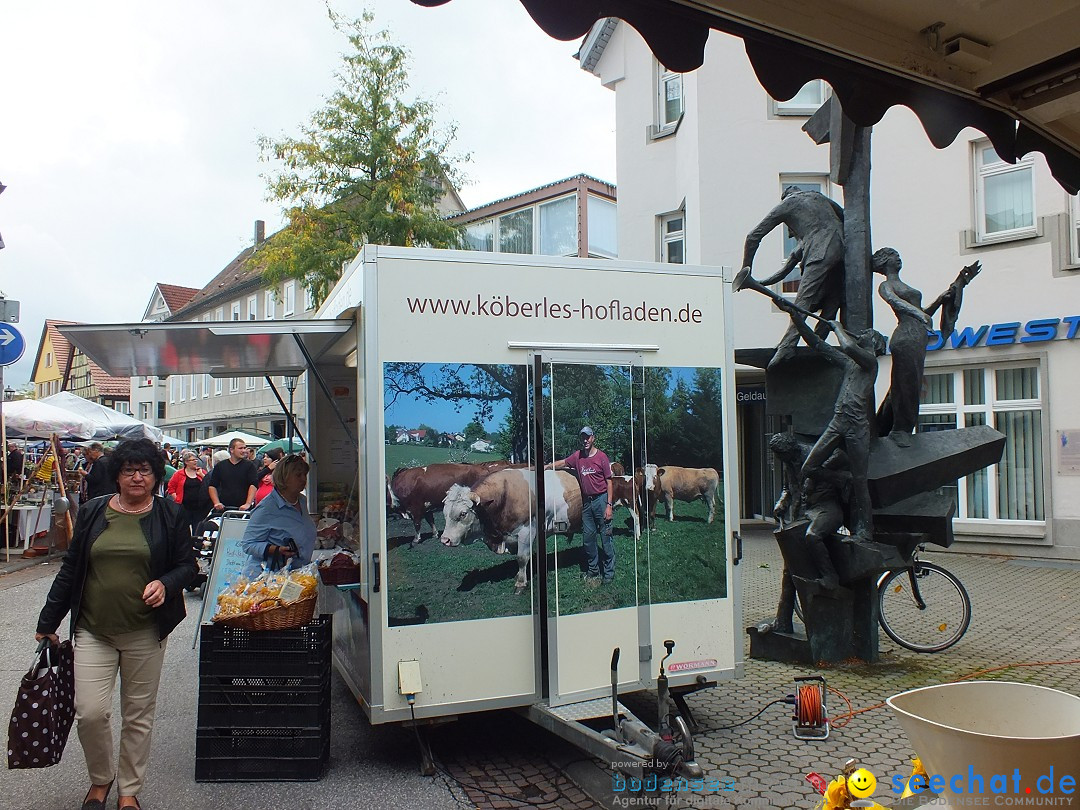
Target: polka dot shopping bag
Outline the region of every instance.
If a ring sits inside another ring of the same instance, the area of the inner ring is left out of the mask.
[[[37,651],[33,665],[21,681],[9,726],[7,756],[9,769],[44,768],[59,763],[75,714],[74,663],[73,649],[70,640],[55,646],[43,640]]]

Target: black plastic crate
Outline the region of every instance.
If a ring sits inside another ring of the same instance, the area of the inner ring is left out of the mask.
[[[292,781],[313,781],[319,779],[329,756],[329,724],[323,727],[303,728],[201,728],[197,729],[196,748],[195,780],[199,782]]]
[[[201,628],[200,660],[200,677],[222,679],[277,679],[322,677],[330,672],[332,633],[332,615],[323,615],[313,619],[309,624],[295,630],[265,631],[252,631],[212,624]]]
[[[328,727],[330,720],[330,685],[328,677],[305,685],[264,688],[242,685],[221,685],[200,682],[198,714],[198,728],[224,727]]]

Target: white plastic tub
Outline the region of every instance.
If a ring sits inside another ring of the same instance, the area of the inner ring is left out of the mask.
[[[1012,804],[1009,797],[1053,807],[1052,798],[1069,797],[1080,806],[1080,697],[1045,687],[1009,682],[972,681],[926,687],[898,694],[887,700],[928,774],[945,778],[941,796],[953,806],[969,806],[973,797],[988,798],[990,806]],[[982,775],[982,794],[972,775]],[[992,777],[996,775],[1007,777],[996,782],[997,791],[993,790]],[[1062,777],[1073,777],[1073,784],[1062,784]],[[1020,774],[1018,792],[1015,775]]]

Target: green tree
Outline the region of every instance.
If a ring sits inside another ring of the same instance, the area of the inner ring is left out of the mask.
[[[487,438],[487,433],[482,424],[474,420],[468,423],[465,428],[464,433],[465,441],[466,445],[471,445],[475,440]]]
[[[437,206],[447,184],[461,182],[456,159],[450,155],[456,128],[440,130],[434,119],[435,105],[428,99],[407,100],[409,52],[394,43],[386,30],[372,33],[373,14],[349,21],[330,11],[334,28],[346,36],[352,48],[336,75],[337,87],[321,109],[314,113],[299,137],[276,140],[263,135],[259,140],[262,159],[280,164],[277,170],[266,175],[269,199],[283,203],[289,225],[270,239],[260,251],[265,281],[274,285],[287,278],[298,279],[320,303],[339,278],[344,263],[353,259],[363,243],[406,246],[457,247],[462,243],[459,230],[444,219]]]

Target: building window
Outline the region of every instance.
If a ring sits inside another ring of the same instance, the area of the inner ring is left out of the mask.
[[[191,377],[191,399],[194,400],[200,397],[200,393],[199,387],[201,383],[201,376],[192,374]]]
[[[214,320],[219,322],[224,320],[224,307],[218,307],[215,312]]]
[[[129,401],[116,401],[114,404],[114,409],[120,413],[127,415],[131,415],[130,406]]]
[[[203,375],[202,390],[202,394],[203,398],[207,398],[210,396],[211,386],[211,377],[208,373]]]
[[[240,390],[240,382],[239,377],[229,377],[229,393],[238,393]]]
[[[52,366],[52,352],[47,352],[45,356],[45,367],[48,368]]]
[[[276,300],[274,291],[270,290],[265,291],[264,310],[265,308],[264,317],[265,319],[270,320],[275,319]]]
[[[241,305],[239,301],[231,303],[230,310],[230,321],[240,321],[241,317]]]
[[[251,391],[256,389],[257,377],[246,377],[246,385],[245,387],[247,391]]]
[[[151,403],[147,402],[141,402],[139,405],[139,419],[144,422],[150,420],[150,409]]]
[[[295,312],[295,298],[296,288],[295,281],[289,281],[284,284],[283,291],[283,316],[287,317],[292,316]]]
[[[683,75],[666,70],[661,64],[657,63],[657,133],[661,134],[675,129],[681,118],[684,110],[683,97]]]
[[[659,217],[659,247],[660,261],[666,263],[685,263],[685,213],[680,211]]]
[[[613,202],[590,194],[587,199],[588,245],[588,252],[590,256],[599,256],[613,258],[617,256],[617,205]]]
[[[159,402],[157,405],[157,416],[158,420],[165,420],[166,416],[166,402]]]
[[[223,393],[223,383],[221,378],[215,378],[214,383],[214,396],[221,396]]]
[[[494,220],[487,220],[465,226],[465,247],[470,250],[490,252],[494,251],[495,244],[494,235]]]
[[[506,214],[500,217],[498,221],[499,229],[499,252],[518,254],[531,254],[533,250],[533,208],[528,208]]]
[[[577,195],[575,194],[550,202],[538,205],[539,221],[539,238],[538,253],[542,255],[563,256],[576,256],[578,251],[577,214]]]
[[[780,190],[782,195],[784,189],[794,187],[802,191],[815,191],[829,195],[828,177],[823,175],[780,175]],[[801,268],[797,265],[786,278],[781,282],[780,291],[787,294],[797,294],[801,278]],[[787,260],[798,245],[798,241],[790,232],[787,225],[783,225],[783,260]]]
[[[974,144],[976,187],[976,231],[978,241],[994,241],[1031,236],[1036,233],[1035,222],[1033,175],[1033,157],[1029,156],[1021,159],[1015,164],[1008,164],[1001,159],[988,141],[981,141]]]
[[[829,90],[827,83],[820,79],[815,79],[804,85],[795,96],[786,101],[774,101],[774,112],[778,115],[807,116],[811,115],[819,109],[828,96]]]
[[[304,292],[304,311],[312,311],[315,307],[315,300],[313,291],[310,287],[305,287]]]
[[[976,472],[941,490],[953,498],[958,518],[972,520],[1045,521],[1042,414],[1043,408],[1039,365],[1004,365],[949,371],[929,370],[924,377],[918,433],[990,424],[1006,436],[1004,452],[1000,463]]]
[[[247,320],[252,321],[257,320],[257,295],[252,295],[247,298]]]
[[[1070,229],[1071,263],[1075,265],[1080,265],[1080,195],[1073,195],[1070,199]]]

